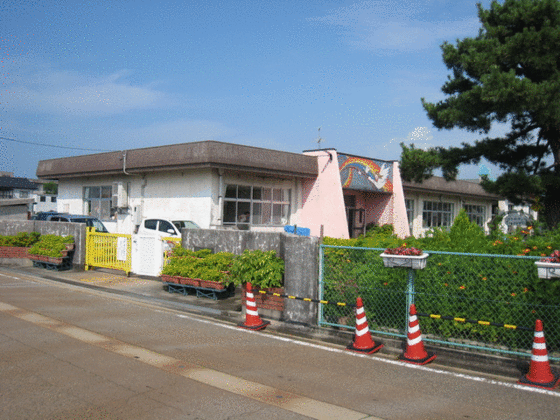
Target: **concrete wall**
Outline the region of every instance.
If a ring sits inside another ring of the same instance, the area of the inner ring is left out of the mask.
[[[254,250],[259,249],[264,251],[273,250],[285,261],[284,286],[286,294],[300,297],[318,299],[318,251],[319,239],[314,237],[305,237],[283,233],[204,229],[194,230],[182,229],[182,247],[190,249],[210,249],[214,252],[229,252],[239,255],[246,249]],[[296,323],[314,324],[317,320],[317,304],[290,299],[286,299],[283,320]]]
[[[61,222],[49,222],[43,221],[32,220],[28,221],[0,221],[0,235],[15,235],[20,232],[37,232],[42,235],[51,234],[61,236],[73,235],[75,242],[75,249],[73,257],[73,263],[76,268],[83,269],[85,265],[85,252],[86,230],[86,224]]]

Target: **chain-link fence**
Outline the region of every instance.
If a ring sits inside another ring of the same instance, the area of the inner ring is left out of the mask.
[[[358,296],[362,298],[370,330],[374,333],[406,338],[409,304],[416,304],[424,340],[446,345],[529,356],[533,342],[535,319],[543,321],[550,360],[560,361],[560,291],[555,288],[559,281],[538,278],[535,257],[424,251],[430,254],[425,269],[386,268],[380,255],[384,249],[320,245],[320,299],[354,305]],[[353,306],[320,305],[319,324],[352,329],[356,326]]]

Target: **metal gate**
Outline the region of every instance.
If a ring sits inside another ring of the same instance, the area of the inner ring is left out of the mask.
[[[131,235],[122,234],[100,233],[96,232],[94,228],[87,228],[86,239],[86,250],[85,269],[88,270],[93,267],[98,267],[115,269],[125,271],[128,275],[131,271],[132,242]]]

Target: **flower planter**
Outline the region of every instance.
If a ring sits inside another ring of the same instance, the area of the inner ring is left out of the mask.
[[[219,282],[207,280],[190,278],[178,276],[161,275],[161,279],[165,282],[178,284],[210,289],[221,290],[226,289],[228,285]]]
[[[273,293],[279,294],[283,295],[285,292],[283,288],[267,288],[259,289],[268,292],[265,294],[259,293],[257,289],[253,288],[253,293],[255,297],[255,301],[258,309],[266,309],[270,310],[283,311],[285,306],[285,298],[278,296],[274,296]],[[242,302],[245,306],[246,298],[246,286],[244,284],[243,286]]]
[[[28,258],[28,253],[29,247],[20,247],[4,246],[0,246],[0,258]]]
[[[535,263],[538,269],[538,274],[539,278],[547,279],[560,277],[560,263],[556,263],[536,261]]]
[[[416,269],[424,269],[426,265],[429,254],[425,253],[421,255],[401,255],[381,253],[380,256],[381,256],[385,267],[402,267]]]

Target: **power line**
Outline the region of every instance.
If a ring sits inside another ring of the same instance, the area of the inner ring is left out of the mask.
[[[10,141],[18,143],[22,143],[26,144],[37,145],[47,147],[76,150],[89,151],[108,152],[115,151],[113,150],[93,149],[87,148],[73,147],[61,146],[45,144],[33,142],[19,140],[0,136],[0,140]]]

